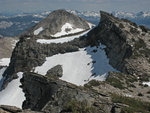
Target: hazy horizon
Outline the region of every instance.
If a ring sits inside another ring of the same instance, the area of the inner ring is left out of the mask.
[[[82,11],[97,11],[97,12],[101,10],[109,12],[116,11],[136,12],[145,11],[150,11],[150,0],[113,0],[0,0],[0,13],[6,13],[4,12],[11,13],[19,13],[23,12],[27,13],[40,12],[52,10],[61,9],[68,9]]]

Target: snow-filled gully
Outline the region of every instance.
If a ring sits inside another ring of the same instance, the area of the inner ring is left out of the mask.
[[[45,63],[41,66],[36,67],[34,72],[44,75],[46,74],[48,70],[55,66],[59,64],[62,65],[63,71],[63,76],[59,79],[78,85],[83,85],[89,81],[93,79],[104,81],[105,80],[107,76],[109,71],[116,71],[110,64],[109,66],[109,61],[103,49],[104,46],[100,45],[98,48],[94,47],[88,47],[80,49],[80,51],[68,53],[62,54],[58,54],[51,57],[47,57]],[[95,51],[97,52],[94,52]]]

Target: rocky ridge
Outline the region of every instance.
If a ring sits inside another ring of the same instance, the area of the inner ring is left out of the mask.
[[[106,50],[105,50],[107,55],[110,60],[110,64],[117,69],[122,72],[133,75],[133,74],[140,75],[140,76],[144,73],[150,74],[149,64],[150,48],[150,43],[149,38],[150,34],[150,30],[142,26],[138,26],[134,23],[123,19],[121,20],[105,12],[102,12],[101,10],[101,21],[97,27],[90,32],[89,32],[88,36],[89,41],[91,44],[92,45],[98,44],[99,42],[99,40],[102,44],[106,45]]]
[[[127,82],[124,80],[130,81],[129,85],[133,85],[137,80],[139,76],[139,80],[145,76],[149,79],[149,73],[150,71],[148,67],[149,63],[149,30],[142,26],[138,26],[130,21],[125,20],[121,20],[105,12],[101,12],[101,21],[99,25],[91,31],[87,35],[66,43],[60,44],[45,44],[43,45],[36,42],[36,40],[40,37],[31,35],[29,36],[22,36],[16,47],[13,52],[10,65],[7,69],[4,74],[7,78],[5,82],[5,85],[14,78],[16,78],[15,73],[21,71],[25,72],[23,78],[21,79],[23,91],[25,92],[26,98],[23,104],[23,109],[29,109],[49,113],[49,112],[56,113],[77,112],[76,109],[79,112],[112,113],[120,113],[124,111],[133,109],[138,112],[142,110],[140,109],[130,108],[130,104],[127,102],[120,102],[119,98],[125,98],[125,100],[132,100],[128,95],[124,97],[114,96],[115,91],[120,92],[123,88],[127,87],[128,89]],[[58,79],[57,77],[49,76],[45,77],[35,73],[30,72],[35,66],[42,65],[45,60],[46,56],[50,56],[54,55],[58,53],[63,53],[75,51],[78,51],[79,48],[85,47],[89,45],[94,46],[98,46],[100,42],[106,46],[105,50],[112,66],[116,68],[121,72],[117,73],[110,73],[108,79],[104,82],[95,81],[91,81],[83,87],[78,87],[76,86]],[[145,106],[145,112],[149,112],[149,104],[140,104]],[[100,87],[104,85],[108,87]],[[113,88],[114,92],[110,92]],[[133,84],[130,84],[132,80]],[[147,89],[150,87],[144,87]],[[141,58],[143,60],[140,62]],[[116,95],[121,95],[120,93]],[[138,89],[136,88],[131,90]],[[141,83],[144,81],[143,79]],[[108,90],[104,89],[108,88]]]

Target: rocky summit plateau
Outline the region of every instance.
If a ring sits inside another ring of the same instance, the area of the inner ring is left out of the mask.
[[[137,26],[135,23],[125,19],[120,19],[106,12],[100,11],[101,18],[99,24],[96,26],[89,22],[64,10],[56,10],[48,15],[47,17],[25,32],[21,34],[17,43],[12,53],[10,62],[8,67],[4,66],[1,66],[0,73],[0,112],[3,113],[150,113],[150,37],[150,30],[144,26]]]

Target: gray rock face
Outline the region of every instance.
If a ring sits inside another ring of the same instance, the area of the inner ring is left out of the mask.
[[[23,108],[26,109],[30,108],[30,109],[38,111],[42,111],[48,113],[57,113],[72,112],[71,109],[70,111],[72,104],[74,108],[76,107],[76,103],[80,102],[84,102],[84,105],[80,108],[83,109],[85,108],[83,107],[89,107],[96,111],[93,113],[110,113],[113,105],[111,102],[109,97],[105,96],[102,94],[87,90],[84,89],[71,84],[58,79],[50,78],[48,78],[44,76],[33,73],[24,73],[24,76],[21,81],[23,89],[24,93],[25,91],[26,99],[23,104]]]
[[[47,17],[39,23],[36,25],[31,29],[30,29],[29,33],[30,32],[32,35],[34,31],[41,27],[43,27],[44,30],[39,34],[39,36],[44,37],[49,37],[50,39],[51,35],[57,34],[56,33],[61,31],[62,26],[67,23],[71,24],[74,29],[76,28],[80,28],[86,30],[90,29],[89,28],[88,22],[85,20],[79,17],[64,10],[57,10],[49,14],[49,16]],[[65,29],[68,30],[70,29]]]
[[[58,66],[55,66],[49,70],[47,72],[46,76],[53,76],[58,77],[62,77],[63,71],[62,66],[60,65],[56,65]]]
[[[132,74],[142,75],[142,73],[146,73],[150,74],[150,67],[148,70],[149,61],[147,60],[150,55],[150,43],[148,40],[149,35],[150,37],[150,32],[147,28],[147,30],[142,30],[142,28],[134,23],[127,20],[122,20],[115,17],[110,14],[101,11],[101,20],[98,26],[88,33],[88,38],[90,46],[91,45],[96,45],[100,42],[106,46],[105,50],[108,57],[110,61],[109,62],[112,66],[120,71],[125,73]],[[147,53],[149,54],[144,54]]]

